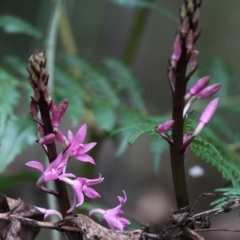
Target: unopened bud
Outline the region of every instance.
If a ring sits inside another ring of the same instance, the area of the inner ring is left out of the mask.
[[[192,69],[197,65],[197,57],[199,53],[197,50],[193,50],[192,52],[191,50],[190,60],[189,58],[189,63]]]
[[[190,24],[189,23],[189,18],[188,17],[184,18],[184,19],[181,26],[181,32],[183,35],[184,36],[188,33]]]
[[[31,113],[32,117],[37,118],[38,112],[39,110],[37,105],[35,101],[32,99],[30,103],[30,115]]]
[[[193,32],[194,31],[190,30],[187,35],[186,40],[186,44],[185,42],[186,46],[186,49],[190,51],[193,49],[193,40],[194,40],[193,36]]]
[[[165,133],[169,131],[173,126],[174,124],[174,120],[169,120],[159,125],[157,128],[158,133],[162,134],[160,133]]]
[[[200,79],[190,88],[189,93],[186,94],[184,98],[185,101],[189,99],[190,97],[194,96],[204,89],[205,85],[206,87],[210,80],[210,78],[211,77],[207,76],[205,77],[204,77]]]
[[[195,130],[193,134],[193,136],[196,136],[202,129],[204,127],[209,123],[215,112],[217,108],[219,100],[219,98],[215,98],[217,99],[212,100],[207,106],[202,113],[199,119],[199,123]]]
[[[200,14],[200,10],[201,9],[197,8],[194,13],[192,19],[193,23],[194,23],[199,20]]]
[[[173,62],[177,62],[180,59],[181,55],[181,44],[180,39],[180,35],[179,31],[176,35],[175,40],[173,46],[173,52],[171,58],[171,59]]]
[[[218,84],[214,84],[207,87],[202,90],[197,94],[196,95],[197,98],[200,99],[207,98],[211,96],[217,92],[221,88],[221,84],[219,82]]]
[[[55,139],[55,134],[51,133],[50,134],[43,136],[39,141],[40,144],[44,144],[47,145],[53,143]]]

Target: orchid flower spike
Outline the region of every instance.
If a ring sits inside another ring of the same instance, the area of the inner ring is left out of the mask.
[[[70,131],[68,131],[68,141],[70,145],[66,152],[71,156],[75,157],[77,160],[85,162],[89,162],[93,164],[95,164],[95,163],[94,159],[90,156],[85,153],[87,152],[93,148],[96,144],[96,142],[89,143],[87,144],[83,144],[83,141],[85,137],[87,129],[87,125],[85,124],[81,126],[77,133],[75,137],[74,137],[72,132]]]
[[[124,227],[126,227],[130,225],[131,224],[130,221],[125,218],[122,217],[124,213],[121,209],[124,205],[127,199],[127,197],[125,191],[123,191],[124,197],[125,198],[123,198],[119,196],[118,197],[120,204],[116,207],[112,209],[104,210],[99,208],[91,210],[89,213],[89,217],[90,216],[93,214],[97,213],[101,214],[110,227],[112,229],[116,229],[122,231]]]
[[[83,204],[84,200],[84,194],[90,198],[97,198],[101,196],[92,188],[88,186],[94,185],[100,183],[105,179],[100,175],[99,178],[95,179],[80,178],[80,177],[74,180],[72,180],[68,177],[75,177],[74,175],[70,174],[63,174],[60,176],[60,180],[65,182],[71,185],[73,189],[74,195],[74,199],[72,204],[70,208],[67,212],[68,213],[73,211],[75,207],[77,207],[82,204]],[[78,199],[78,203],[76,203],[77,201]]]
[[[219,98],[215,98],[217,99],[212,100],[207,106],[202,113],[199,119],[199,123],[194,131],[193,136],[196,136],[203,128],[204,127],[209,123],[215,112],[217,108],[219,100]]]

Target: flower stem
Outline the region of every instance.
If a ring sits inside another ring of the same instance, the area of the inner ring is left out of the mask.
[[[183,51],[181,57],[178,62],[177,69],[178,75],[175,82],[175,91],[173,97],[172,114],[172,118],[175,122],[172,131],[172,138],[174,144],[170,145],[171,163],[173,179],[176,198],[178,208],[186,207],[189,203],[187,189],[185,174],[184,163],[184,152],[180,152],[179,150],[182,145],[183,141],[183,131],[184,119],[183,117],[184,103],[182,100],[183,96],[185,95],[187,83],[185,79],[187,66],[186,55],[186,51]]]

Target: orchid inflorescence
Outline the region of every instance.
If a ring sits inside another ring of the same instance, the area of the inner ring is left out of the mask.
[[[35,51],[30,57],[29,62],[28,71],[30,75],[28,79],[34,91],[34,95],[30,103],[30,113],[38,125],[38,130],[37,134],[38,138],[37,142],[40,143],[44,150],[50,161],[50,163],[45,169],[41,162],[37,161],[30,161],[25,164],[28,166],[34,168],[40,171],[41,175],[37,182],[37,186],[43,191],[58,196],[59,192],[47,189],[43,185],[44,182],[59,180],[68,184],[73,188],[73,199],[71,207],[67,210],[67,214],[73,211],[75,207],[81,206],[84,202],[84,195],[92,199],[99,198],[100,194],[90,186],[100,183],[105,179],[100,174],[98,178],[94,179],[90,179],[76,176],[72,173],[66,173],[67,166],[71,158],[74,158],[79,161],[88,163],[95,164],[94,158],[87,154],[97,143],[93,142],[84,144],[83,142],[85,138],[87,130],[87,125],[83,124],[79,129],[75,137],[72,132],[68,130],[68,136],[66,137],[59,128],[60,122],[68,107],[68,100],[64,99],[57,107],[52,99],[47,86],[48,80],[48,74],[45,68],[46,60],[44,56],[44,53]],[[107,210],[98,209],[94,209],[90,212],[90,216],[94,213],[100,213],[112,229],[124,230],[122,229],[131,223],[126,219],[122,217],[123,213],[121,209],[124,205],[127,199],[125,191],[123,191],[124,195],[124,198],[118,196],[120,203],[116,208]],[[63,148],[61,152],[57,155],[55,141],[57,141],[62,144]],[[39,208],[47,216],[52,213],[56,213],[56,211]],[[57,215],[61,217],[61,213]]]
[[[197,61],[197,57],[199,53],[196,49],[195,44],[201,32],[199,25],[199,17],[201,1],[185,1],[180,11],[181,25],[178,27],[173,45],[173,49],[168,69],[168,77],[173,97],[173,112],[182,112],[182,120],[186,119],[189,107],[191,106],[193,102],[199,99],[204,99],[209,97],[216,93],[221,87],[220,83],[213,84],[208,86],[210,80],[209,76],[202,77],[194,84],[190,88],[186,94],[186,87],[189,80],[196,70],[198,66]],[[218,105],[218,97],[217,99],[212,100],[203,111],[199,119],[199,123],[193,133],[187,133],[182,136],[182,145],[179,150],[183,153],[186,154],[191,142],[210,121],[216,110]],[[171,146],[175,143],[168,132],[176,125],[176,121],[181,116],[175,114],[172,119],[164,122],[157,126],[157,131]],[[184,121],[180,121],[182,126]]]

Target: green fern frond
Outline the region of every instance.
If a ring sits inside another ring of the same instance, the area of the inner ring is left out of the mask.
[[[116,112],[116,108],[112,103],[111,101],[102,100],[96,99],[92,99],[91,104],[91,108],[93,112],[94,118],[96,124],[100,130],[104,130],[110,132],[113,130],[116,123],[117,114]]]
[[[65,54],[61,56],[65,62],[70,69],[73,68],[79,69],[80,72],[81,70],[81,79],[82,84],[87,92],[93,97],[95,97],[110,100],[115,104],[119,103],[118,97],[115,92],[112,88],[104,72],[98,66],[94,66],[89,60],[70,55]]]
[[[137,80],[126,66],[121,62],[115,59],[104,59],[103,62],[104,66],[108,69],[107,70],[109,77],[109,79],[111,83],[121,97],[122,99],[126,98],[130,100],[136,108],[143,110],[145,109],[145,105],[143,100],[142,91],[142,90]]]
[[[240,172],[236,166],[237,165],[228,158],[229,157],[230,157],[224,149],[225,147],[222,146],[223,149],[213,147],[216,146],[215,141],[209,141],[214,144],[210,144],[206,139],[202,140],[200,136],[197,136],[199,137],[194,139],[190,146],[191,150],[199,157],[217,168],[225,179],[231,181],[234,187],[238,187],[238,183],[237,179],[238,179],[240,175]]]
[[[76,126],[80,119],[84,116],[85,110],[85,104],[83,99],[85,95],[85,93],[81,85],[80,84],[70,73],[59,67],[56,67],[56,81],[58,84],[55,88],[55,89],[54,93],[57,101],[62,101],[62,99],[66,98],[69,100],[69,104],[67,112],[72,122],[73,126]]]
[[[153,155],[153,170],[152,170],[154,175],[156,176],[157,175],[161,165],[162,160],[162,156],[165,151],[169,148],[169,144],[163,139],[159,136],[154,136],[156,137],[151,136],[153,137],[150,137],[151,145],[151,151]]]

